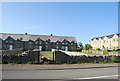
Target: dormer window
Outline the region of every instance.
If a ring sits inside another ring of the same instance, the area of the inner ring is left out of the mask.
[[[48,44],[48,42],[45,43]]]
[[[42,44],[42,42],[38,42],[41,44]]]
[[[32,42],[29,42],[29,44],[32,44]]]
[[[7,39],[5,42],[6,43],[8,43]]]
[[[35,44],[38,44],[38,42],[35,42]]]
[[[9,42],[12,43],[12,41]]]
[[[73,45],[73,43],[70,44]]]
[[[68,44],[66,41],[66,46]]]
[[[57,42],[56,44],[58,45],[60,43]]]

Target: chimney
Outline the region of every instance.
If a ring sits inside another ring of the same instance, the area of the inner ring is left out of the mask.
[[[52,36],[53,36],[53,34],[49,35]]]
[[[27,33],[24,34],[27,35]]]

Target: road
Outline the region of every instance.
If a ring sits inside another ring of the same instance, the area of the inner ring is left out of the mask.
[[[80,80],[78,79],[118,79],[118,67],[116,66],[111,67],[113,66],[109,67],[101,67],[95,68],[97,67],[93,68],[95,67],[91,68],[76,68],[60,69],[3,69],[3,73],[2,71],[3,77],[2,75],[3,79],[64,79],[68,80],[72,79],[72,80],[76,79]]]

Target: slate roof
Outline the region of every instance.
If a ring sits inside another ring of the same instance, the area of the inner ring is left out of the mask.
[[[51,42],[57,42],[57,41],[61,42],[66,39],[67,41],[72,42],[72,41],[76,43],[77,43],[77,41],[75,37],[65,36],[56,36],[42,35],[38,35],[26,34],[28,35],[22,34],[18,34],[4,33],[0,33],[0,37],[2,40],[6,40],[9,36],[13,38],[14,40],[21,39],[22,37],[22,41],[29,41],[30,40],[35,41],[39,38],[44,41],[49,40],[49,38]]]
[[[101,38],[102,39],[106,36],[108,38],[112,38],[115,34],[112,34],[103,36],[99,37],[95,37],[90,40],[96,39],[97,39],[97,40]],[[118,35],[120,38],[120,33],[116,33],[116,35]]]

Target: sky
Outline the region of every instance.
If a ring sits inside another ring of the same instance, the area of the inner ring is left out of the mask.
[[[94,37],[97,37],[110,34],[117,33],[118,33],[118,3],[116,2],[3,2],[2,5],[2,33],[8,33],[23,34],[27,32],[29,34],[48,35],[52,34],[55,36],[72,36],[76,37],[77,41],[86,44],[90,42],[88,41]]]

